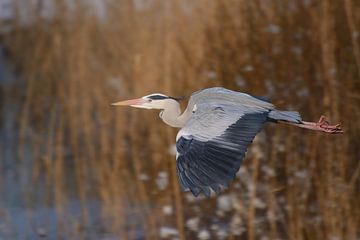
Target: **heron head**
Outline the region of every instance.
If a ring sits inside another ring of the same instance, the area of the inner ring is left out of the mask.
[[[123,101],[118,102],[110,104],[113,106],[129,106],[138,108],[151,109],[164,109],[167,105],[173,103],[175,100],[176,102],[182,99],[168,96],[159,93],[155,93],[153,94],[147,95],[140,98]]]

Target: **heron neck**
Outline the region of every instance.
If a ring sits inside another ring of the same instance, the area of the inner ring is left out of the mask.
[[[181,109],[179,103],[176,101],[174,101],[161,112],[160,115],[161,119],[167,124],[172,127],[180,128],[184,126],[190,117],[191,115],[191,111],[189,107],[189,104],[185,111],[181,114]]]

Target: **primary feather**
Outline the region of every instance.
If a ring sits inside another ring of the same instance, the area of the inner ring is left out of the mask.
[[[209,197],[211,189],[216,192],[220,191],[221,186],[227,186],[230,181],[234,179],[236,173],[239,169],[248,147],[267,119],[268,113],[273,109],[272,105],[252,97],[250,95],[226,91],[227,95],[213,95],[210,99],[207,93],[203,91],[201,96],[195,96],[196,100],[196,110],[186,124],[179,132],[177,136],[177,172],[181,186],[183,190],[189,190],[196,196],[202,192]],[[224,92],[224,90],[219,89],[218,92]]]

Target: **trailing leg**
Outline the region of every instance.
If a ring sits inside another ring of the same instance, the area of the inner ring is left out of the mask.
[[[341,124],[331,125],[329,123],[326,119],[325,116],[321,116],[318,122],[310,122],[302,121],[299,123],[295,123],[281,120],[277,122],[279,123],[283,123],[299,127],[313,130],[325,132],[325,133],[336,134],[343,133],[343,131],[341,128]]]

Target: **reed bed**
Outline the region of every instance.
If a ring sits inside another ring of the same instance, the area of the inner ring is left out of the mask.
[[[21,80],[10,89],[4,90],[5,101],[12,102],[18,107],[16,126],[12,129],[18,140],[14,159],[1,158],[2,172],[6,172],[5,163],[11,161],[18,166],[27,166],[26,171],[30,174],[20,195],[27,210],[46,206],[54,209],[56,218],[55,229],[37,223],[31,213],[26,220],[31,227],[23,235],[55,236],[60,239],[96,239],[110,237],[121,239],[357,239],[360,235],[360,180],[360,121],[360,3],[352,0],[336,1],[246,1],[242,0],[186,1],[107,1],[105,17],[97,15],[94,9],[77,0],[70,10],[65,1],[54,1],[54,15],[44,18],[42,0],[30,10],[30,20],[24,25],[19,14],[10,24],[10,30],[1,33],[1,39],[16,73],[21,76]],[[170,152],[177,131],[166,126],[158,119],[158,112],[110,108],[109,103],[158,91],[173,96],[190,95],[193,91],[210,86],[218,86],[270,97],[279,108],[300,111],[305,120],[316,120],[324,113],[331,121],[343,123],[345,134],[333,136],[282,126],[266,126],[251,147],[235,182],[219,196],[195,199],[188,193],[180,192],[175,169],[175,158]],[[17,175],[23,175],[24,167],[15,169]]]

